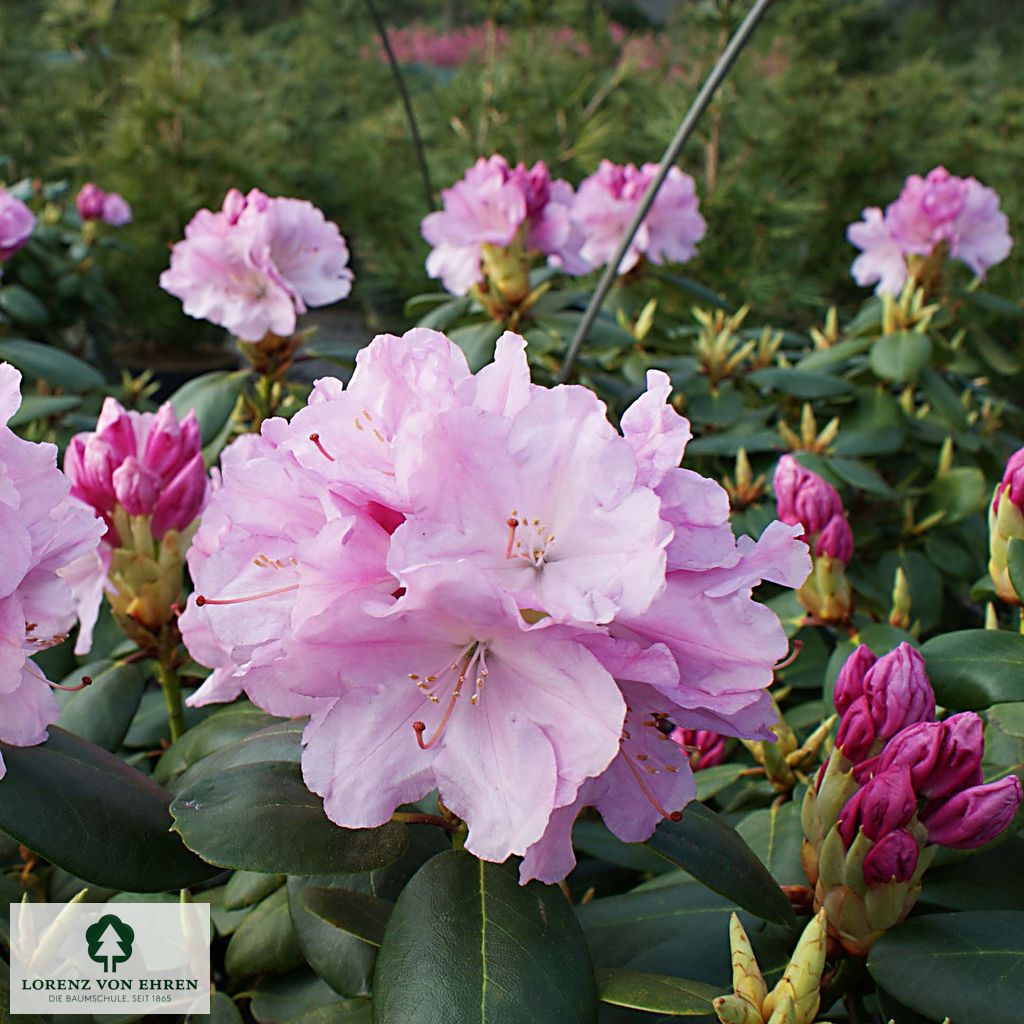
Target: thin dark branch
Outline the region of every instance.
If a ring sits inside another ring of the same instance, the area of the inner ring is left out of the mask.
[[[579,352],[618,273],[618,268],[641,224],[649,211],[662,184],[717,90],[768,8],[772,0],[757,0],[727,45],[686,114],[662,158],[656,175],[647,190],[625,232],[615,255],[608,263],[586,309],[564,359],[558,378],[563,383],[568,380]]]
[[[426,204],[428,212],[436,209],[435,195],[430,176],[425,150],[413,106],[399,65],[392,49],[387,29],[373,0],[363,0],[375,25],[376,30],[387,59],[404,107],[411,137],[418,162]]]

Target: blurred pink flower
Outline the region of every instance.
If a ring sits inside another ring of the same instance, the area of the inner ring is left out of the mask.
[[[645,164],[639,168],[632,164],[621,166],[602,160],[597,171],[580,184],[572,210],[572,219],[583,237],[580,255],[594,267],[605,265],[612,259],[628,224],[657,171],[657,164]],[[700,213],[693,178],[673,166],[619,267],[619,273],[626,273],[635,267],[642,255],[657,265],[667,262],[685,263],[696,254],[696,245],[704,235],[707,225]]]
[[[941,166],[934,168],[925,178],[915,174],[908,177],[898,198],[888,205],[884,214],[876,207],[864,209],[862,221],[850,225],[847,230],[848,240],[862,251],[852,264],[851,273],[859,285],[877,284],[876,291],[896,294],[902,289],[908,274],[906,259],[908,255],[928,256],[940,242],[947,243],[950,258],[964,262],[979,277],[983,277],[989,268],[1005,259],[1012,248],[1012,240],[1008,232],[1008,218],[1000,209],[998,194],[972,177],[958,178]]]
[[[20,200],[8,191],[0,187],[0,262],[7,260],[25,244],[33,232],[36,218],[29,208]]]
[[[197,592],[179,622],[191,655],[216,670],[191,702],[230,700],[242,692],[274,714],[311,714],[304,736],[303,773],[334,821],[349,828],[379,825],[401,804],[433,791],[469,825],[467,849],[488,860],[524,854],[523,880],[569,870],[572,854],[564,839],[580,806],[593,804],[619,836],[637,842],[694,796],[689,759],[668,736],[672,724],[738,735],[765,735],[774,717],[764,690],[787,641],[777,617],[750,597],[761,578],[798,584],[810,567],[796,528],[773,523],[758,542],[731,537],[727,508],[706,500],[700,487],[673,484],[690,428],[666,403],[670,386],[657,371],[617,433],[593,393],[581,387],[542,388],[531,384],[523,339],[507,333],[498,341],[494,362],[472,375],[460,350],[438,332],[420,329],[400,338],[381,336],[360,354],[350,386],[328,379],[317,382],[307,407],[289,421],[267,420],[259,437],[240,438],[225,454],[222,486],[210,498],[188,559]],[[708,568],[667,571],[669,543],[679,539],[679,561]]]
[[[76,196],[75,201],[76,208],[82,220],[100,219],[103,215],[103,210],[106,192],[93,182],[87,182],[80,189]]]
[[[107,193],[103,201],[101,218],[108,224],[119,227],[130,223],[132,219],[132,210],[130,205],[118,192]]]
[[[63,641],[75,618],[72,590],[63,575],[71,562],[95,549],[104,527],[89,511],[68,500],[69,484],[57,468],[55,445],[24,441],[5,425],[20,406],[20,373],[8,364],[0,364],[0,465],[0,533],[3,537],[3,558],[0,562],[0,741],[16,745],[32,745],[45,740],[47,726],[56,720],[60,711],[47,679],[31,659],[33,654]],[[5,770],[0,756],[0,778]]]
[[[353,276],[348,266],[348,248],[335,223],[327,221],[322,212],[307,201],[282,197],[272,198],[255,189],[245,196],[236,190],[229,191],[219,212],[200,210],[185,228],[185,239],[173,247],[170,268],[160,275],[161,288],[181,299],[186,314],[220,324],[245,341],[257,341],[269,332],[284,337],[295,332],[297,314],[305,313],[308,307],[326,305],[350,294]]]

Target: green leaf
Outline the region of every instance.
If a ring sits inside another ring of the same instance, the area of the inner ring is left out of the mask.
[[[188,381],[171,396],[170,401],[179,418],[184,417],[190,410],[194,410],[200,426],[202,445],[208,444],[219,434],[232,415],[238,399],[252,375],[252,371],[244,369],[235,371],[215,371],[203,374]]]
[[[846,339],[828,348],[815,350],[809,353],[798,362],[796,368],[802,371],[820,370],[824,368],[843,363],[867,350],[872,344],[873,339],[868,337]]]
[[[441,331],[445,331],[469,312],[472,300],[466,296],[453,298],[448,296],[446,301],[437,305],[419,319],[417,326]]]
[[[867,493],[890,499],[898,497],[897,493],[875,469],[858,459],[846,456],[831,456],[826,461],[836,476],[851,486]]]
[[[240,870],[234,872],[225,887],[223,902],[225,909],[229,911],[237,910],[252,906],[260,902],[286,882],[286,876],[282,874],[270,874]]]
[[[300,965],[304,961],[290,918],[287,888],[283,885],[251,911],[232,935],[225,954],[225,968],[234,979],[269,973],[282,973]]]
[[[379,947],[383,942],[386,926],[393,909],[393,904],[374,895],[329,887],[307,887],[301,892],[299,899],[302,907],[333,927],[352,935],[371,945]]]
[[[495,343],[504,330],[504,325],[489,320],[484,322],[466,325],[450,331],[448,337],[462,349],[471,368],[474,372],[478,370],[493,358]]]
[[[0,342],[0,360],[9,362],[29,377],[46,382],[72,392],[79,392],[102,388],[106,384],[103,376],[91,365],[64,351],[48,345],[26,340],[5,339]]]
[[[884,379],[901,382],[908,382],[916,379],[929,362],[932,354],[932,341],[926,334],[915,332],[900,332],[895,334],[882,336],[872,345],[870,353],[870,364],[876,375]]]
[[[799,399],[810,400],[847,394],[852,391],[852,385],[843,378],[825,373],[785,367],[766,367],[748,374],[747,380],[766,391],[778,391]]]
[[[933,864],[925,873],[921,902],[951,910],[1012,910],[1024,912],[1024,886],[1020,886],[1020,871],[1024,856],[1024,837],[1010,836],[977,852],[942,851],[950,860]]]
[[[615,968],[601,968],[595,972],[600,1002],[648,1012],[656,1012],[672,1016],[689,1016],[710,1015],[713,1011],[712,1000],[721,994],[721,990],[703,983],[668,976]]]
[[[806,884],[806,877],[802,869],[801,858],[803,835],[800,819],[800,800],[794,799],[786,803],[757,810],[746,816],[737,826],[737,831],[772,874],[779,885]]]
[[[1024,690],[1024,636],[1007,631],[972,629],[939,635],[926,642],[921,649],[926,661],[927,670],[939,704],[953,711],[982,710],[994,704],[1020,700]]]
[[[521,1024],[525,1021],[557,1021],[561,1024],[591,1024],[596,1021],[596,986],[586,942],[571,908],[559,890],[533,882],[520,887],[515,864],[498,865],[478,860],[464,851],[448,851],[427,862],[404,889],[389,920],[374,974],[374,1024],[434,1024],[446,1020],[463,1024]]]
[[[254,987],[250,1007],[253,1017],[261,1024],[280,1024],[310,1010],[338,1002],[337,994],[321,979],[306,968],[285,975],[260,979]]]
[[[138,710],[124,739],[124,745],[131,749],[151,750],[171,741],[165,701],[162,692],[155,690],[150,690],[144,693]],[[194,708],[186,706],[184,711],[186,728],[190,729],[217,709],[209,706]],[[187,687],[182,687],[182,698],[184,702],[194,691]]]
[[[921,521],[939,510],[945,513],[940,524],[949,526],[983,510],[987,505],[990,495],[990,489],[982,471],[978,467],[953,467],[931,482],[925,492],[925,498],[916,518]]]
[[[791,906],[778,884],[740,835],[711,810],[695,801],[686,808],[681,822],[662,821],[647,843],[661,855],[674,862],[710,888],[724,895],[741,907],[767,920],[793,927],[797,924]]]
[[[408,843],[405,827],[393,822],[375,829],[346,830],[332,823],[324,813],[322,800],[305,787],[297,764],[275,761],[236,766],[200,779],[180,790],[171,805],[174,827],[187,846],[215,865],[272,873],[305,874],[369,870],[396,860]]]
[[[212,994],[211,1000],[209,1024],[243,1024],[243,1019],[241,1014],[231,997],[221,991],[217,991]]]
[[[22,398],[20,407],[8,421],[8,426],[15,429],[37,420],[53,417],[72,410],[82,405],[82,398],[75,395],[65,395],[57,396],[25,394]]]
[[[284,1024],[372,1024],[372,1003],[367,999],[345,999],[308,1010],[298,1016],[289,1018]]]
[[[48,308],[32,292],[17,283],[0,287],[0,309],[15,321],[35,326],[46,323],[50,318]]]
[[[8,773],[0,783],[0,828],[39,854],[73,874],[93,884],[133,892],[155,892],[192,886],[212,876],[216,871],[189,852],[170,830],[169,793],[110,753],[57,727],[51,727],[48,741],[35,747],[0,746]]]
[[[713,797],[737,781],[747,766],[734,762],[712,766],[694,773],[697,792],[697,800],[703,802]]]
[[[867,967],[877,984],[908,1008],[936,1021],[948,1017],[960,1024],[1019,1024],[1024,1003],[1024,911],[992,911],[926,915],[909,920],[883,935],[872,948]]]
[[[638,872],[660,874],[672,869],[666,861],[643,843],[627,843],[617,837],[597,817],[581,816],[573,825],[572,838],[574,847],[599,860]]]
[[[62,706],[58,724],[63,728],[109,751],[115,751],[119,749],[140,703],[146,679],[139,664],[112,663],[105,661],[84,666],[73,673],[64,684],[76,685],[84,674],[92,679],[91,685],[75,693],[59,693],[58,699]]]
[[[1011,538],[1008,543],[1007,556],[1007,563],[1010,580],[1018,596],[1024,598],[1024,541],[1019,538]]]

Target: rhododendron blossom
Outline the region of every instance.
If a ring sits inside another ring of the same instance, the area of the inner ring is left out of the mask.
[[[326,305],[348,296],[353,282],[347,246],[336,225],[308,201],[283,197],[270,197],[255,188],[244,196],[234,188],[226,195],[221,211],[200,210],[185,228],[185,239],[173,247],[170,268],[161,273],[160,286],[183,301],[186,314],[224,326],[243,341],[258,341],[269,332],[285,338],[295,332],[296,318],[310,307]]]
[[[576,252],[578,239],[569,220],[573,191],[567,182],[552,179],[544,162],[538,162],[530,169],[521,163],[513,167],[499,154],[479,159],[453,187],[442,191],[444,209],[427,215],[422,222],[422,235],[433,247],[425,265],[431,277],[440,278],[448,291],[459,296],[484,280],[483,245],[505,248],[518,243],[525,253],[538,252],[568,273],[581,274],[591,269]]]
[[[20,746],[43,742],[48,725],[56,721],[60,710],[47,680],[31,655],[63,641],[75,618],[71,588],[63,577],[68,564],[95,548],[104,529],[100,520],[68,499],[69,484],[57,468],[55,445],[24,441],[5,425],[20,406],[20,373],[8,364],[0,364],[0,465],[0,533],[3,537],[3,557],[0,561],[0,741]],[[0,756],[0,778],[6,771]]]
[[[618,165],[603,159],[597,171],[580,184],[572,209],[572,220],[582,237],[580,255],[594,267],[603,266],[611,261],[640,202],[657,173],[658,164],[648,163],[638,168],[634,164]],[[670,262],[684,263],[693,258],[697,244],[705,235],[706,223],[700,212],[693,178],[672,166],[650,209],[641,224],[618,268],[620,274],[630,272],[643,256],[655,265]]]
[[[34,230],[36,219],[28,206],[10,192],[0,187],[0,262],[7,260],[26,243]]]
[[[433,792],[468,825],[466,849],[490,861],[525,854],[522,878],[558,879],[572,866],[569,832],[578,809],[593,804],[620,837],[637,842],[694,797],[690,759],[670,737],[676,727],[767,737],[775,716],[765,690],[787,642],[775,614],[750,596],[761,579],[799,586],[810,566],[799,528],[773,523],[758,542],[733,537],[719,486],[678,467],[690,429],[668,404],[669,378],[652,370],[648,390],[623,417],[623,434],[613,429],[597,396],[581,386],[540,387],[531,383],[523,339],[508,332],[498,341],[494,362],[472,375],[460,350],[441,333],[419,328],[401,337],[381,336],[359,355],[352,381],[318,380],[307,406],[290,420],[266,420],[258,437],[241,437],[224,453],[222,485],[212,493],[188,559],[197,592],[179,622],[191,654],[215,670],[191,702],[230,700],[242,692],[271,713],[311,716],[304,733],[303,776],[336,823],[351,828],[380,826],[401,806]]]
[[[1001,211],[998,194],[972,177],[958,178],[941,166],[934,168],[925,178],[915,174],[908,177],[900,194],[883,212],[877,207],[865,208],[862,220],[848,226],[847,237],[861,252],[852,265],[851,273],[859,285],[876,284],[876,292],[899,293],[908,277],[907,256],[929,256],[940,242],[947,244],[950,257],[965,263],[977,277],[984,277],[988,269],[1006,258],[1012,247],[1007,216]]]

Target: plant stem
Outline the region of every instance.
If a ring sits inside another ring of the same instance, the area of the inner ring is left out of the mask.
[[[161,657],[157,662],[157,677],[164,696],[170,730],[170,737],[172,742],[178,740],[186,731],[180,679],[176,670],[170,663],[169,658]]]
[[[619,266],[669,172],[717,90],[770,4],[772,0],[757,0],[727,45],[683,119],[661,160],[657,174],[648,188],[623,236],[617,252],[608,263],[594,292],[569,347],[558,376],[558,383],[565,383],[570,375],[576,358],[618,273]]]

